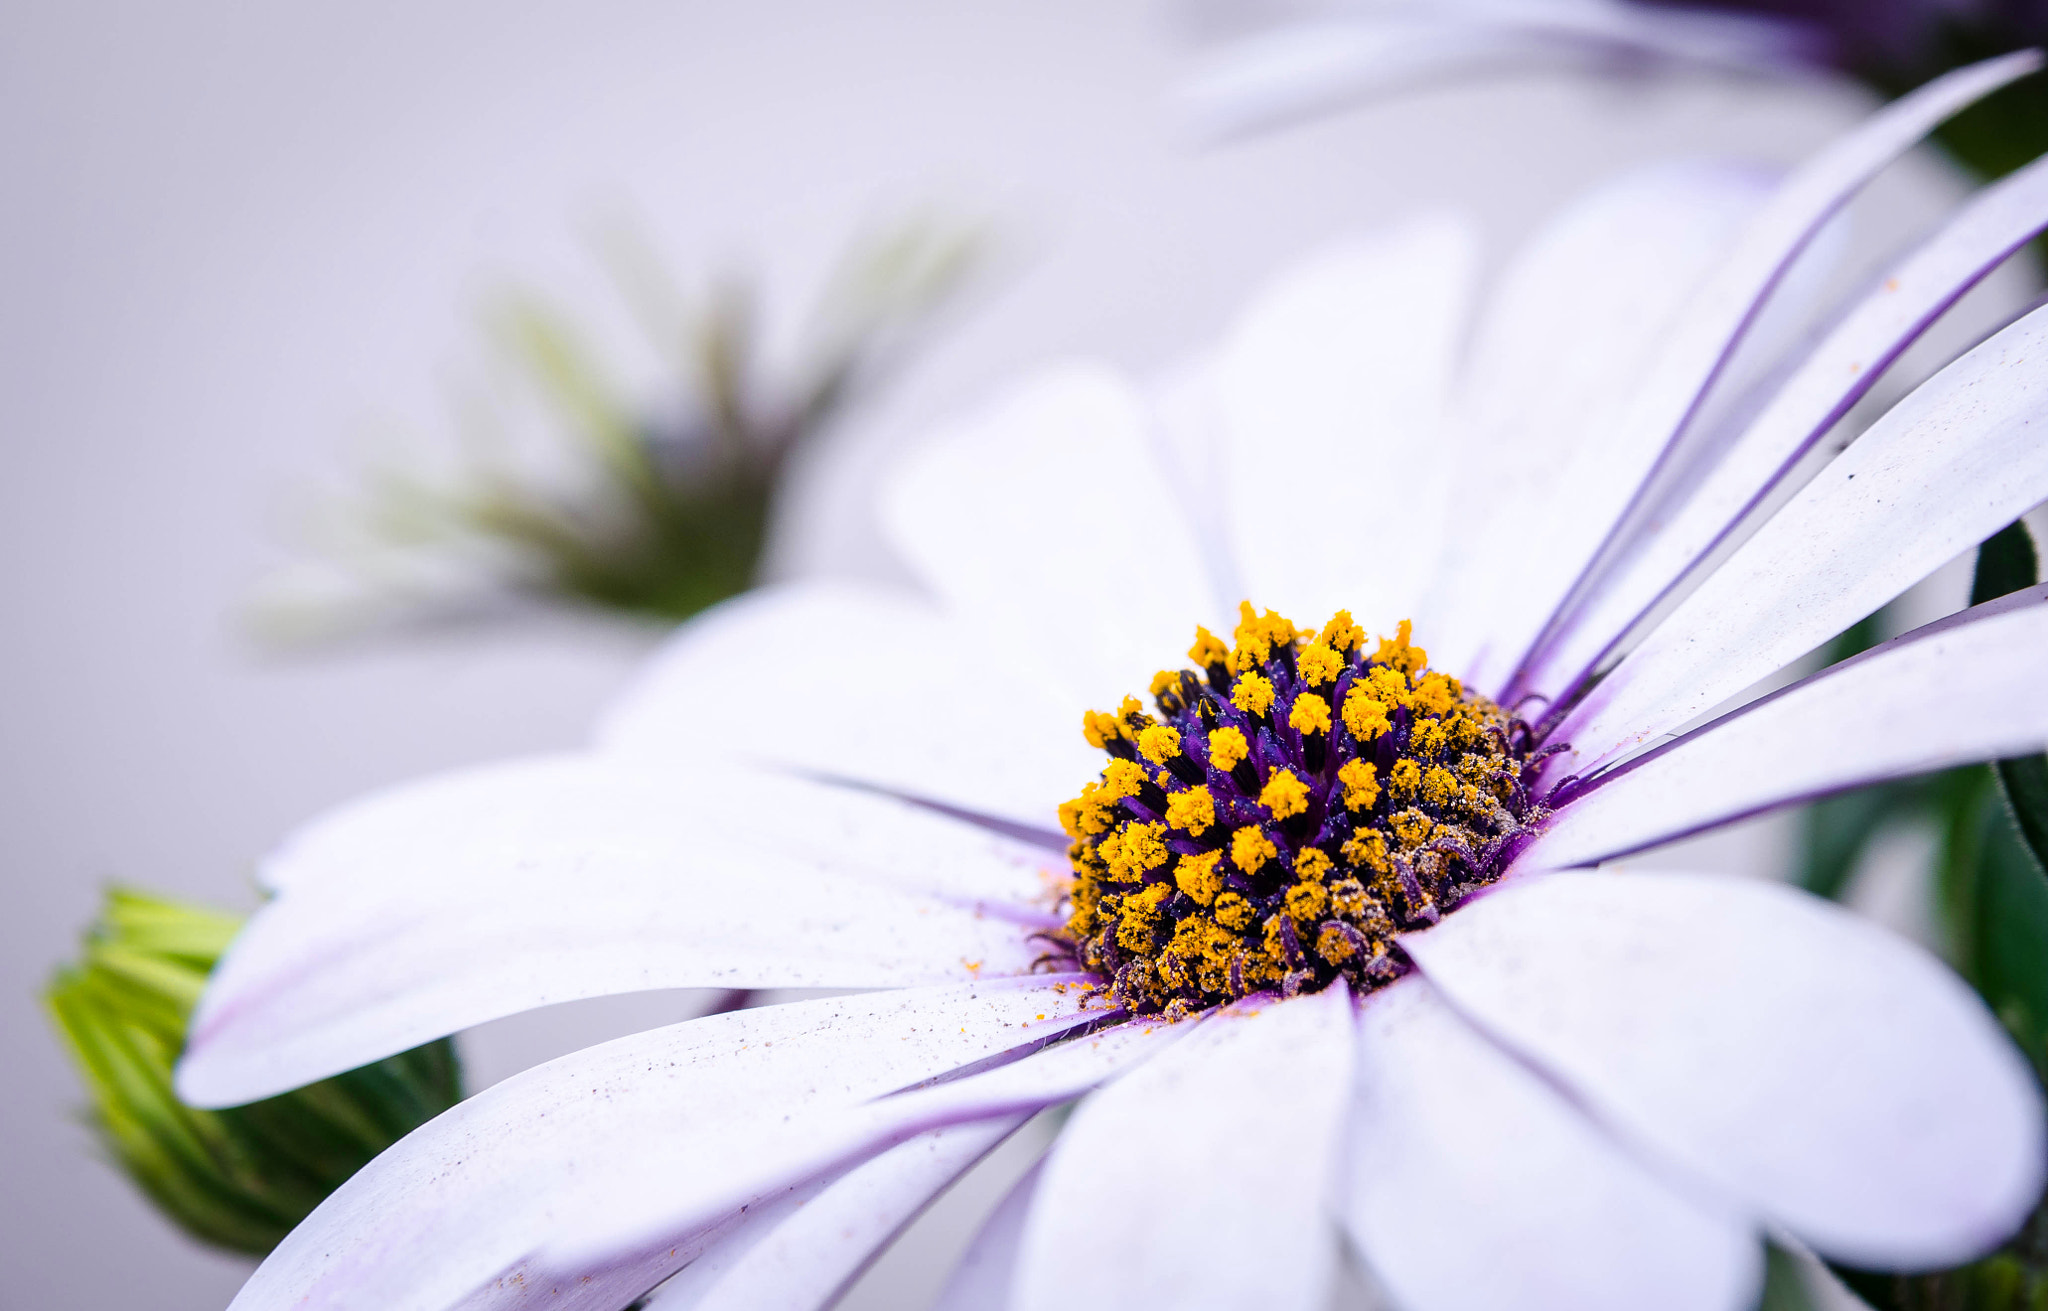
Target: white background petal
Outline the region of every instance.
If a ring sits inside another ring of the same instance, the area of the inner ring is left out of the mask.
[[[1186,1041],[1090,1097],[1077,1111],[1051,1152],[1022,1241],[1014,1298],[1018,1311],[1065,1311],[1080,1291],[1105,1306],[1307,1311],[1322,1307],[1331,1275],[1335,1239],[1325,1211],[1351,1065],[1352,1021],[1348,989],[1338,986],[1285,1002],[1256,997],[1209,1015]]]
[[[1101,769],[1101,755],[1085,745],[1077,716],[1009,658],[1010,647],[982,640],[915,595],[862,584],[813,582],[761,589],[718,607],[680,629],[611,706],[598,727],[597,744],[603,751],[670,765],[752,758],[847,777],[1057,832],[1056,807]]]
[[[1976,995],[1927,953],[1832,906],[1781,885],[1712,876],[1569,873],[1512,884],[1458,910],[1435,929],[1403,937],[1403,946],[1461,1014],[1565,1084],[1619,1135],[1717,1186],[1831,1258],[1882,1268],[1944,1267],[1979,1254],[2009,1234],[2033,1205],[2043,1180],[2042,1102],[2031,1073]]]
[[[1143,692],[1155,670],[1178,663],[1198,623],[1216,624],[1223,611],[1207,577],[1201,544],[1153,455],[1144,400],[1129,382],[1104,367],[1076,365],[1046,371],[931,443],[899,469],[881,508],[891,541],[950,610],[985,627],[987,641],[1003,648],[1014,663],[1038,670],[1074,725],[1085,708],[1112,708],[1123,695]]]
[[[1476,275],[1477,241],[1467,222],[1437,215],[1326,250],[1284,273],[1253,302],[1216,358],[1214,376],[1222,439],[1224,510],[1240,583],[1250,601],[1315,626],[1341,607],[1369,627],[1391,632],[1397,620],[1413,617],[1440,551],[1446,497],[1456,470],[1443,425],[1453,362]]]
[[[1406,1311],[1642,1311],[1750,1311],[1761,1282],[1761,1242],[1752,1225],[1659,1179],[1542,1080],[1458,1019],[1423,978],[1412,976],[1365,998],[1359,1019],[1358,1083],[1341,1213],[1373,1271]]]
[[[1447,541],[1446,572],[1418,629],[1436,664],[1488,686],[1509,674],[1514,652],[1481,644],[1511,627],[1501,617],[1514,611],[1513,582],[1529,552],[1543,550],[1552,517],[1582,512],[1560,484],[1571,452],[1613,417],[1656,345],[1765,194],[1769,179],[1751,170],[1689,165],[1647,169],[1602,188],[1565,210],[1519,251],[1485,305],[1466,370],[1458,421],[1463,440],[1456,497],[1458,531]],[[1543,617],[1533,612],[1520,621],[1525,634]]]

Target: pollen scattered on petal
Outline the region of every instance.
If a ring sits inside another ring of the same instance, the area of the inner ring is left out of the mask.
[[[1234,865],[1245,874],[1254,874],[1267,862],[1277,856],[1277,847],[1257,825],[1247,825],[1237,829],[1232,835],[1231,858]]]
[[[1306,812],[1308,803],[1308,787],[1300,778],[1286,768],[1275,771],[1260,794],[1260,802],[1277,819],[1284,819]]]

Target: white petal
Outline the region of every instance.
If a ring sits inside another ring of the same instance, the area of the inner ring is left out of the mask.
[[[814,582],[763,588],[726,603],[680,628],[601,719],[596,745],[609,753],[671,765],[750,759],[861,782],[1058,832],[1055,809],[1101,769],[1101,757],[1082,740],[1078,718],[1011,662],[1005,646],[987,643],[912,594],[857,584]]]
[[[1022,1236],[1046,1164],[1043,1157],[1008,1191],[977,1233],[930,1311],[1005,1311],[1009,1304]]]
[[[1342,1216],[1374,1273],[1406,1311],[1490,1311],[1508,1306],[1536,1311],[1749,1311],[1761,1281],[1761,1245],[1752,1225],[1659,1179],[1542,1080],[1462,1022],[1422,977],[1411,976],[1366,998],[1360,1016],[1358,1079]]]
[[[1888,105],[1796,171],[1748,225],[1737,244],[1675,326],[1612,428],[1593,435],[1580,449],[1565,473],[1575,513],[1553,517],[1545,526],[1548,541],[1533,555],[1495,612],[1494,645],[1514,667],[1569,595],[1667,453],[1673,451],[1713,382],[1719,377],[1768,296],[1825,221],[1876,173],[1956,109],[2040,65],[2038,54],[2023,52],[1949,73]]]
[[[668,987],[897,986],[1029,971],[1044,947],[1027,936],[1057,920],[1043,907],[1045,854],[892,798],[741,769],[654,772],[587,755],[516,762],[456,773],[370,797],[317,821],[287,842],[265,867],[282,894],[254,915],[214,974],[194,1019],[178,1087],[196,1105],[229,1105],[272,1094],[504,1014],[580,997]]]
[[[655,1169],[712,1189],[713,1144],[863,1103],[883,1093],[1049,1037],[1093,1017],[1080,1009],[1081,993],[1027,981],[1000,981],[797,1003],[714,1016],[604,1044],[514,1076],[461,1103],[380,1155],[317,1208],[264,1262],[233,1303],[237,1309],[294,1306],[392,1311],[525,1305],[529,1292],[559,1294],[559,1304],[614,1311],[688,1261],[719,1235],[720,1223],[749,1201],[771,1202],[803,1178],[846,1158],[820,1139],[814,1171],[797,1164],[758,1188],[739,1181],[726,1209],[644,1251],[575,1267],[537,1260],[539,1247],[608,1192],[611,1181]]]
[[[1722,698],[1820,642],[2048,495],[2048,456],[2033,424],[2048,373],[2040,354],[2048,323],[2038,311],[1964,357],[1901,403],[1785,509],[1705,586],[1710,599],[1675,612],[1615,676],[1634,689],[1626,708],[1664,702],[1672,685],[1697,689],[1670,706],[1680,722]],[[1838,420],[1901,351],[1963,291],[2048,221],[2048,158],[1986,191],[1938,240],[1894,271],[1810,357],[1671,523],[1648,541],[1625,575],[1573,624],[1573,633],[1529,674],[1530,684],[1562,694],[1762,497],[1773,482]],[[1987,469],[1996,471],[1994,495],[1980,495]],[[1720,677],[1699,684],[1708,667]],[[1586,742],[1605,738],[1595,727]]]
[[[1477,239],[1467,222],[1437,215],[1324,251],[1287,272],[1254,301],[1216,361],[1214,377],[1221,418],[1226,519],[1242,585],[1251,601],[1315,626],[1341,607],[1388,631],[1401,618],[1412,618],[1437,559],[1453,459],[1443,423],[1455,349],[1467,313],[1477,261]]]
[[[1573,449],[1612,416],[1671,324],[1768,190],[1768,178],[1754,171],[1696,165],[1664,166],[1636,172],[1587,196],[1551,222],[1515,257],[1484,310],[1468,367],[1459,423],[1467,444],[1460,462],[1461,532],[1446,542],[1446,575],[1418,627],[1436,664],[1488,686],[1509,674],[1513,655],[1483,650],[1498,589],[1511,588],[1518,561],[1546,540],[1529,525],[1576,511],[1560,481]],[[1488,507],[1509,507],[1513,513],[1485,513]]]
[[[1712,876],[1570,873],[1512,884],[1457,911],[1435,929],[1403,938],[1404,948],[1460,1013],[1564,1083],[1619,1134],[1715,1185],[1832,1258],[1883,1269],[1947,1266],[1979,1254],[2009,1235],[2031,1208],[2043,1182],[2042,1102],[2032,1075],[1981,1000],[1926,952],[1830,904],[1775,883]]]
[[[950,609],[986,628],[989,641],[1005,645],[1013,662],[1039,670],[1072,726],[1084,708],[1113,706],[1186,650],[1197,623],[1215,624],[1221,610],[1205,575],[1201,545],[1153,456],[1144,401],[1131,384],[1105,368],[1075,365],[1046,372],[925,448],[904,465],[890,485],[881,511],[891,540]]]
[[[659,1305],[692,1306],[705,1311],[808,1311],[830,1305],[895,1237],[928,1206],[935,1196],[994,1149],[1030,1117],[1020,1115],[988,1121],[956,1125],[923,1134],[852,1169],[790,1215],[763,1240],[752,1246],[699,1297],[686,1302],[665,1295]]]
[[[661,1246],[716,1220],[738,1201],[803,1176],[864,1157],[945,1125],[1008,1117],[1067,1101],[1166,1049],[1182,1036],[1179,1026],[1133,1020],[976,1074],[949,1079],[856,1106],[841,1105],[796,1118],[774,1112],[739,1113],[710,1138],[693,1139],[682,1149],[669,1146],[609,1178],[550,1237],[545,1252],[554,1268],[583,1268],[621,1253]]]
[[[1072,1305],[1077,1288],[1106,1306],[1197,1308],[1320,1308],[1327,1297],[1335,1252],[1325,1213],[1351,1061],[1352,1020],[1348,989],[1338,986],[1285,1002],[1256,997],[1209,1015],[1186,1041],[1084,1101],[1050,1155],[1022,1243],[1014,1300],[1020,1311],[1052,1311]]]
[[[1519,860],[1528,869],[1591,864],[1771,808],[1865,784],[2008,755],[2035,753],[2048,738],[2048,683],[2041,678],[2041,653],[2048,645],[2048,587],[2037,586],[1915,631],[1702,727],[1597,779],[1589,793],[1566,804]]]

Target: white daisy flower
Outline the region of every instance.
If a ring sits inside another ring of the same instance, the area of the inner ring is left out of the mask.
[[[1929,380],[1802,486],[1802,457],[1956,296],[2048,221],[2048,162],[1986,190],[1803,349],[1744,365],[1736,350],[1793,259],[1852,192],[1951,111],[2035,64],[2025,56],[1961,72],[1893,105],[1774,189],[1733,170],[1664,170],[1602,191],[1533,240],[1492,293],[1457,364],[1476,260],[1465,228],[1433,217],[1345,246],[1279,282],[1214,352],[1154,390],[1092,365],[1052,370],[931,446],[894,484],[885,519],[931,597],[820,583],[755,593],[682,630],[585,752],[464,771],[359,800],[298,832],[264,867],[273,892],[210,982],[179,1077],[196,1104],[239,1104],[534,1005],[643,988],[837,987],[859,994],[717,1015],[601,1045],[507,1079],[406,1137],[332,1196],[253,1275],[236,1307],[621,1307],[662,1282],[661,1307],[823,1307],[943,1188],[1038,1110],[1081,1099],[1050,1153],[994,1214],[947,1294],[947,1306],[1320,1308],[1346,1242],[1403,1308],[1746,1308],[1757,1294],[1766,1233],[1857,1265],[1903,1270],[1964,1262],[2005,1238],[2043,1186],[2043,1107],[2027,1066],[1975,995],[1921,950],[1779,884],[1590,867],[1715,824],[1871,780],[2039,748],[2048,738],[2048,586],[1963,612],[1698,726],[1689,726],[2048,496],[2048,314],[2022,318]]]

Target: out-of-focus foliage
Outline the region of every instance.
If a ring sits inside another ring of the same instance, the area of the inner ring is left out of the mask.
[[[924,215],[890,224],[852,242],[821,289],[787,361],[769,360],[757,290],[734,280],[700,296],[687,295],[643,243],[615,242],[611,262],[635,317],[672,374],[677,408],[630,401],[574,321],[544,297],[526,290],[503,296],[487,317],[491,344],[524,383],[551,449],[543,462],[518,458],[502,430],[472,413],[458,471],[437,478],[411,467],[374,470],[357,496],[330,515],[322,562],[327,587],[279,589],[258,606],[258,622],[267,637],[289,641],[498,614],[522,600],[678,621],[749,587],[755,578],[780,477],[794,455],[882,380],[965,283],[982,245],[981,228]]]
[[[80,960],[57,971],[44,998],[91,1097],[87,1118],[105,1152],[163,1212],[190,1235],[213,1246],[255,1255],[265,1254],[324,1198],[384,1148],[461,1099],[461,1075],[453,1045],[445,1039],[271,1099],[223,1111],[197,1111],[176,1099],[171,1080],[190,1016],[209,973],[242,923],[235,916],[130,890],[110,890],[98,919],[85,936]]]
[[[1885,824],[1917,822],[1933,826],[1939,841],[1934,874],[1937,907],[1947,956],[1958,971],[1977,989],[2048,1083],[2048,756],[2028,756],[1839,795],[1810,808],[1804,817],[1800,882],[1829,897],[1843,894],[1856,862]],[[1972,1265],[1933,1274],[1905,1276],[1841,1270],[1842,1277],[1878,1311],[2048,1311],[2048,1208],[2042,1208],[2004,1249]],[[1970,602],[1979,605],[2036,583],[2039,563],[2026,526],[2016,522],[1979,549]],[[1841,639],[1829,656],[1841,660],[1875,643],[1881,630],[1880,616],[1873,616]]]

